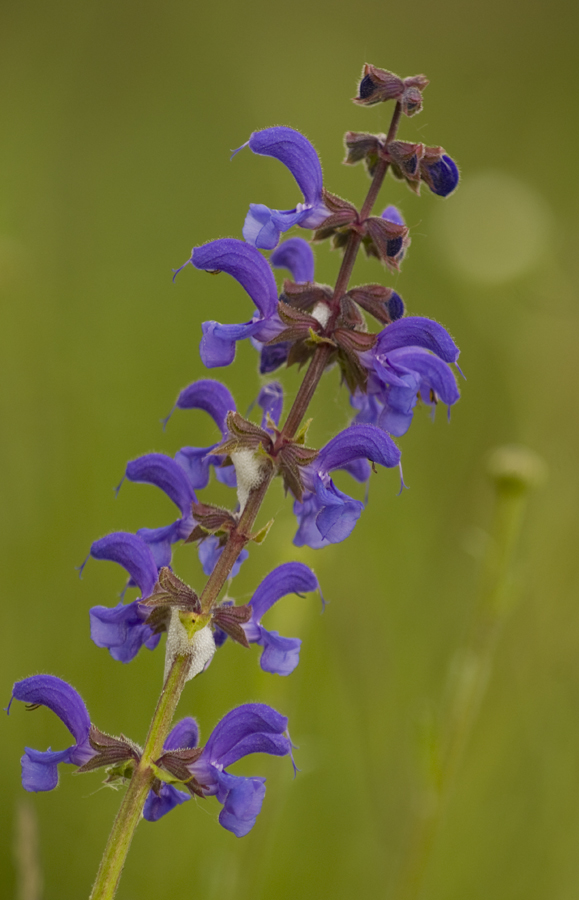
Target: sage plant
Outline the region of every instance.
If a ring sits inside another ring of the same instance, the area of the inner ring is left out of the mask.
[[[401,117],[419,114],[428,80],[422,75],[403,79],[381,68],[365,65],[354,103],[365,106],[394,101],[388,134],[346,133],[346,164],[363,162],[372,181],[360,208],[326,189],[318,156],[309,140],[293,128],[278,126],[254,132],[240,150],[273,157],[290,169],[303,198],[292,210],[274,210],[261,203],[251,203],[240,238],[217,239],[194,248],[182,269],[226,273],[238,282],[255,306],[240,324],[203,323],[200,356],[207,369],[223,368],[234,363],[237,341],[249,339],[257,352],[260,372],[264,377],[285,366],[308,366],[295,398],[284,420],[282,384],[265,380],[257,399],[259,422],[242,416],[228,387],[213,378],[200,379],[181,390],[168,417],[190,409],[203,409],[220,429],[221,439],[209,447],[185,446],[173,457],[153,452],[128,462],[123,481],[156,485],[176,506],[176,518],[162,526],[109,534],[92,543],[88,557],[115,563],[126,571],[126,588],[138,590],[136,600],[90,609],[91,639],[119,662],[129,663],[143,647],[154,651],[166,631],[164,683],[143,748],[124,736],[112,737],[92,724],[84,702],[73,687],[53,675],[35,675],[14,684],[13,697],[34,709],[44,704],[62,720],[72,735],[73,745],[61,751],[26,749],[22,761],[22,783],[27,792],[55,789],[60,763],[72,764],[80,773],[105,768],[106,782],[127,785],[91,895],[94,900],[114,897],[135,828],[142,817],[154,822],[191,797],[215,798],[221,806],[219,824],[240,838],[252,829],[265,797],[264,778],[233,775],[228,768],[241,758],[257,752],[292,757],[287,717],[263,703],[248,703],[229,711],[200,746],[198,723],[189,716],[173,722],[185,684],[207,668],[227,638],[246,648],[258,643],[262,670],[286,677],[298,666],[301,640],[267,629],[267,612],[287,594],[322,590],[313,571],[301,562],[288,562],[267,573],[246,604],[220,598],[255,543],[264,540],[271,523],[256,531],[256,518],[273,478],[280,476],[298,522],[293,544],[315,548],[344,541],[353,530],[365,504],[337,488],[331,474],[341,468],[359,483],[367,482],[372,469],[400,467],[401,452],[393,438],[405,434],[419,405],[433,413],[439,401],[450,409],[459,396],[453,369],[460,351],[444,327],[431,319],[406,315],[402,297],[380,281],[351,288],[350,280],[359,248],[394,273],[409,254],[410,232],[397,208],[387,204],[379,215],[373,211],[388,171],[418,194],[423,186],[444,198],[459,184],[458,168],[442,148],[397,139]],[[320,449],[308,446],[305,413],[326,371],[337,364],[349,397],[354,421]],[[207,581],[200,592],[186,585],[172,569],[172,550],[176,542],[195,544]],[[312,244],[329,239],[343,255],[334,287],[315,282]],[[214,505],[206,495],[214,478],[232,490],[230,508]],[[311,240],[283,236],[294,227],[314,231]],[[273,274],[280,268],[290,273],[279,291]]]

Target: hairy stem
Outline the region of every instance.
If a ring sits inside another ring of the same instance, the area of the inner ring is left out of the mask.
[[[431,780],[412,833],[398,893],[400,900],[419,900],[436,838],[452,792],[458,770],[485,694],[500,633],[511,604],[511,565],[522,521],[526,492],[498,486],[493,524],[482,568],[479,598],[472,615],[468,636],[453,668],[444,718],[439,731],[438,745],[435,746]]]
[[[170,728],[173,718],[185,681],[189,665],[189,659],[183,655],[175,659],[167,677],[152,720],[143,753],[130,781],[113,825],[89,900],[111,900],[115,895],[135,830],[141,818],[144,805],[155,776],[149,764],[161,755],[164,740]]]
[[[143,755],[133,775],[114,823],[89,900],[110,900],[114,897],[135,830],[141,817],[144,804],[154,778],[150,765],[160,754],[186,681],[189,661],[186,657],[176,657],[165,682],[149,731]],[[220,557],[202,592],[200,600],[203,613],[207,613],[215,606],[240,552],[251,539],[251,532],[274,474],[270,467],[259,485],[251,491],[236,528],[231,533]],[[282,438],[290,441],[295,435],[318,386],[332,351],[330,344],[322,343],[317,347],[281,432]],[[339,299],[347,290],[361,241],[360,235],[352,230],[345,249],[334,292],[334,300]],[[361,218],[365,218],[370,214],[383,182],[388,164],[380,160],[361,211]],[[400,116],[400,107],[397,103],[388,132],[388,140],[392,140],[396,133]]]

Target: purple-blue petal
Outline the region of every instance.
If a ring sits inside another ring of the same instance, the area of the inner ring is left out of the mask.
[[[236,239],[219,239],[195,248],[192,254],[192,261],[195,268],[212,271],[223,271],[235,278],[247,292],[262,315],[266,317],[274,313],[277,307],[277,289],[272,271],[266,260],[255,248],[243,241]]]
[[[177,789],[172,785],[162,783],[158,796],[152,789],[148,795],[143,808],[143,817],[148,821],[153,822],[157,821],[177,806],[191,799],[190,795]]]
[[[91,637],[96,646],[107,649],[115,660],[125,663],[130,662],[135,656],[143,645],[152,650],[156,647],[160,639],[160,635],[154,635],[150,627],[146,625],[144,620],[146,616],[142,611],[137,600],[129,604],[119,603],[116,607],[110,608],[99,606],[90,609],[90,625]]]
[[[314,268],[315,264],[313,251],[309,243],[302,238],[295,237],[287,240],[280,244],[271,255],[269,261],[271,265],[277,268],[284,268],[288,269],[296,283],[314,282]]]
[[[278,382],[270,382],[261,389],[257,399],[257,403],[263,411],[261,426],[263,428],[267,428],[267,416],[268,414],[276,425],[278,425],[282,413],[284,397],[282,385]]]
[[[246,323],[224,325],[214,320],[202,322],[202,338],[200,344],[200,356],[206,368],[224,367],[230,365],[235,358],[236,342],[252,336],[258,329],[260,321],[253,321]]]
[[[40,792],[52,790],[58,786],[58,763],[71,763],[70,754],[70,749],[62,751],[39,751],[29,748],[25,748],[25,752],[21,759],[22,783],[24,790],[31,792]]]
[[[56,714],[74,737],[77,744],[81,744],[87,740],[90,728],[90,718],[84,702],[76,690],[66,682],[56,676],[48,675],[36,675],[22,680],[14,684],[12,695],[15,699],[29,704],[46,706]]]
[[[294,177],[304,196],[306,203],[313,204],[320,198],[323,186],[323,179],[321,166],[317,153],[312,145],[304,136],[294,129],[283,126],[276,126],[252,133],[249,142],[250,149],[255,153],[276,158],[288,168]]]
[[[287,718],[265,704],[257,703],[249,703],[238,707],[232,710],[223,717],[213,730],[204,749],[204,757],[212,763],[221,765],[224,758],[231,758],[231,754],[235,754],[235,747],[249,735],[258,733],[269,734],[283,734],[287,729]]]
[[[157,580],[158,572],[151,550],[147,544],[138,536],[127,532],[114,532],[94,542],[91,547],[90,554],[95,559],[115,562],[122,566],[128,573],[132,581],[140,588],[142,600],[150,595]]]
[[[389,324],[380,332],[377,344],[374,352],[380,357],[396,349],[413,346],[420,347],[431,351],[448,363],[457,361],[460,351],[445,328],[433,320],[422,317],[405,317]]]
[[[281,598],[292,593],[301,593],[318,590],[319,586],[317,578],[311,569],[301,562],[289,562],[279,566],[267,575],[259,585],[250,601],[250,605],[252,609],[252,622],[259,622],[262,616]]]
[[[316,518],[316,525],[323,539],[333,543],[338,543],[344,540],[351,534],[364,507],[363,503],[347,496],[335,488],[333,493],[340,496],[338,502],[331,502],[323,506]]]
[[[259,644],[264,648],[260,658],[260,666],[263,671],[284,676],[291,674],[298,665],[301,643],[300,639],[281,636],[275,631],[268,631],[261,625]]]
[[[239,837],[243,837],[251,830],[261,809],[265,793],[265,779],[255,777],[251,778],[230,775],[229,773],[222,772],[217,775],[220,784],[218,798],[223,805],[219,818],[220,825]]]
[[[397,207],[393,205],[389,205],[381,214],[381,218],[399,225],[405,225],[404,219],[400,211]]]
[[[219,544],[219,540],[215,535],[211,535],[199,543],[198,555],[205,575],[209,577],[212,573],[218,560],[223,552],[223,546]],[[247,559],[249,555],[248,550],[244,548],[240,552],[232,568],[230,577],[235,577],[238,573],[243,562]]]
[[[173,726],[164,742],[164,750],[191,749],[197,747],[199,740],[199,729],[196,720],[192,717],[185,717]]]
[[[291,344],[291,342],[282,342],[269,346],[265,346],[261,349],[259,370],[261,375],[269,374],[277,369],[287,361]]]
[[[159,487],[173,502],[180,510],[183,516],[189,515],[191,508],[191,503],[196,501],[196,495],[183,468],[171,457],[158,453],[151,453],[140,457],[128,463],[126,470],[126,478],[133,482],[149,484]]]
[[[226,431],[226,419],[228,411],[236,411],[235,400],[226,386],[214,379],[201,379],[191,384],[180,392],[176,402],[176,407],[180,409],[202,409],[211,416],[224,435]]]
[[[420,375],[422,381],[426,382],[429,386],[445,404],[451,405],[458,401],[459,393],[454,374],[448,365],[436,356],[418,348],[407,348],[394,351],[388,357],[389,362],[393,361],[397,366],[402,366]]]
[[[400,460],[400,451],[389,437],[378,428],[372,425],[356,425],[342,431],[331,440],[321,451],[315,465],[319,472],[328,472],[341,467],[357,459],[366,459],[387,467],[393,467],[398,465]]]

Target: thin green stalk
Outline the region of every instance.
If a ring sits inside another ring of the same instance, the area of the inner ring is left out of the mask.
[[[115,895],[134,833],[142,815],[143,806],[155,776],[149,764],[160,756],[165,738],[170,728],[173,718],[188,672],[189,661],[187,657],[179,656],[175,660],[168,674],[152,720],[143,753],[130,781],[115,820],[107,843],[89,900],[112,900]]]
[[[155,776],[149,764],[159,757],[186,681],[189,659],[177,656],[169,672],[150,727],[143,755],[133,774],[110,834],[91,895],[89,900],[110,900],[114,898],[133,836],[140,819],[146,798]],[[251,538],[251,532],[274,473],[271,469],[258,487],[251,491],[237,526],[231,533],[220,557],[202,592],[200,600],[203,613],[208,613],[216,604],[220,593],[228,579],[239,553]],[[291,440],[295,435],[324,372],[331,350],[328,344],[321,344],[316,349],[282,430],[282,437]],[[360,236],[355,232],[351,232],[338,275],[334,296],[339,299],[347,289],[360,244]],[[363,217],[368,217],[377,197],[387,169],[387,164],[380,162],[377,168],[362,208]],[[400,109],[397,103],[389,130],[389,140],[394,138],[400,116]]]
[[[472,614],[469,630],[452,676],[448,702],[433,754],[431,779],[422,809],[416,821],[403,871],[398,894],[401,900],[416,900],[420,897],[437,835],[453,789],[457,773],[486,691],[500,634],[513,602],[511,570],[517,542],[520,532],[529,488],[540,476],[540,463],[526,448],[504,448],[495,455],[491,468],[496,482],[496,496],[493,520],[482,567],[478,599]]]

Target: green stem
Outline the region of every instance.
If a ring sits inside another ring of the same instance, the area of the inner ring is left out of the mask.
[[[134,833],[141,818],[144,804],[155,776],[149,764],[160,756],[165,738],[169,730],[185,681],[189,664],[189,658],[181,656],[176,658],[168,674],[152,720],[142,757],[132,776],[113,825],[89,900],[112,900],[115,895]]]
[[[169,672],[150,727],[143,755],[132,777],[114,823],[89,900],[113,900],[129,849],[147,796],[155,777],[150,766],[160,755],[185,683],[189,662],[188,658],[177,656]],[[270,468],[258,487],[251,491],[236,528],[231,533],[220,557],[202,592],[200,600],[203,613],[208,613],[215,605],[241,550],[251,539],[252,529],[274,474]],[[290,441],[295,435],[321,379],[332,349],[327,343],[317,347],[282,430],[282,437]],[[340,298],[347,289],[360,244],[360,235],[351,231],[336,283],[334,298]],[[369,215],[379,192],[387,169],[387,164],[380,160],[362,208],[363,217]],[[400,116],[400,109],[397,103],[389,131],[389,140],[394,138]]]
[[[420,897],[435,841],[451,795],[457,773],[485,694],[499,637],[511,604],[511,565],[522,522],[527,490],[498,483],[493,522],[487,550],[483,562],[478,600],[472,613],[468,636],[463,646],[449,692],[449,699],[434,755],[433,773],[423,808],[416,820],[397,895],[403,900],[416,900]]]

